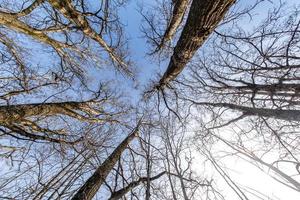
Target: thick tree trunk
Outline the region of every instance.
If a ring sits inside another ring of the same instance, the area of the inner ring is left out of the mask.
[[[90,118],[90,119],[74,111],[84,112],[88,114],[97,114],[96,111],[89,107],[89,102],[79,102],[69,101],[71,102],[48,103],[25,104],[0,106],[0,124],[4,124],[12,122],[17,124],[26,118],[36,116],[50,116],[60,114],[69,116],[80,120],[93,121],[98,121],[100,120]]]
[[[234,0],[193,0],[186,23],[179,39],[175,47],[174,52],[171,58],[167,69],[160,81],[158,88],[162,88],[178,76],[196,52],[202,45],[218,24],[224,17],[225,13],[229,10],[230,6],[236,1]]]
[[[122,153],[126,148],[128,145],[138,134],[140,123],[139,123],[133,132],[126,137],[118,146],[106,160],[98,167],[94,173],[77,192],[72,199],[73,200],[91,200],[95,195],[116,163],[119,159]]]
[[[64,131],[54,130],[42,127],[32,118],[53,116],[62,115],[67,116],[77,120],[82,121],[93,123],[97,123],[105,121],[114,122],[116,121],[111,118],[111,113],[106,113],[103,109],[93,108],[93,104],[98,102],[86,101],[80,102],[68,101],[70,102],[48,103],[24,104],[14,105],[10,105],[0,106],[0,126],[4,127],[20,136],[24,137],[31,140],[43,140],[51,142],[60,143],[75,144],[81,140],[81,138],[74,141],[69,141],[65,139],[66,135]],[[100,113],[108,117],[99,117]],[[10,134],[9,131],[6,133]]]

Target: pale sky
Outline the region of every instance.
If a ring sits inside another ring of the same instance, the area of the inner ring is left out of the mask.
[[[293,190],[276,181],[252,165],[240,159],[236,159],[235,157],[227,157],[224,162],[228,168],[234,170],[227,170],[233,179],[234,180],[242,185],[248,186],[269,196],[276,200],[295,200],[300,199],[300,193]],[[149,0],[136,1],[138,0],[131,0],[130,4],[123,12],[122,10],[123,21],[127,26],[126,31],[130,38],[130,47],[132,58],[136,63],[139,70],[138,82],[140,82],[142,86],[148,83],[149,79],[153,78],[156,72],[163,72],[166,67],[165,62],[159,65],[146,56],[147,49],[148,47],[141,35],[140,27],[142,18],[138,11],[137,2],[141,3],[143,1],[149,3]],[[219,183],[219,187],[223,189],[224,194],[228,200],[233,200],[238,199],[236,195],[232,193],[232,191],[229,187],[225,185],[224,181],[220,178]],[[267,1],[256,10],[257,16],[255,17],[260,18],[265,15],[267,10],[273,5]],[[194,163],[198,163],[194,167],[195,171],[199,167],[199,173],[202,173],[202,157],[195,152],[195,159]],[[285,0],[289,4],[296,4],[300,5],[300,0]],[[125,89],[132,88],[132,83],[125,82],[127,83],[121,86]],[[141,92],[141,89],[137,89],[131,94],[137,97],[137,94]],[[241,6],[250,2],[247,0],[242,0],[240,3]],[[253,200],[260,199],[253,196],[249,199]],[[0,168],[4,167],[0,159]],[[205,173],[210,173],[208,169]],[[250,22],[248,26],[251,26]]]

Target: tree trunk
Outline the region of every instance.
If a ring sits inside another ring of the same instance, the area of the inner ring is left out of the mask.
[[[0,124],[11,123],[9,122],[17,123],[23,120],[28,117],[39,116],[50,116],[60,114],[69,116],[80,120],[84,120],[89,121],[89,120],[96,121],[100,121],[96,119],[90,119],[74,111],[78,110],[86,113],[91,114],[97,111],[89,107],[89,102],[82,102],[68,101],[70,102],[48,103],[42,103],[26,104],[12,105],[0,106]]]
[[[118,146],[106,160],[98,167],[94,173],[84,184],[73,197],[72,200],[91,200],[95,195],[116,163],[119,159],[122,153],[126,148],[128,145],[138,134],[140,123],[139,123],[133,132],[126,137]]]
[[[179,39],[175,47],[174,52],[171,58],[167,69],[160,81],[158,88],[162,88],[178,76],[196,52],[202,45],[208,37],[213,31],[221,20],[224,18],[225,14],[233,4],[236,0],[193,0],[186,23]]]

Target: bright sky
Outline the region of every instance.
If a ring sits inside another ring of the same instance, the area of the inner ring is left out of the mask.
[[[138,4],[147,4],[154,2],[154,0],[131,0],[129,5],[121,13],[123,19],[123,23],[127,24],[126,31],[127,35],[129,35],[129,41],[132,59],[136,63],[139,75],[138,77],[138,81],[142,86],[132,92],[133,84],[124,78],[124,83],[121,87],[126,90],[130,90],[135,99],[139,98],[139,94],[142,90],[144,85],[148,83],[149,79],[152,79],[154,75],[158,72],[162,73],[166,67],[166,63],[159,64],[147,56],[146,55],[148,47],[140,31],[142,18],[138,10],[139,10]],[[271,197],[275,200],[295,200],[300,199],[300,194],[277,182],[269,176],[250,164],[240,159],[232,158],[227,158],[224,162],[228,168],[235,170],[228,170],[232,178],[239,183],[253,188]],[[256,17],[255,18],[260,19],[261,17],[266,15],[267,11],[272,5],[270,2],[266,1],[256,10]],[[231,200],[238,199],[236,195],[232,193],[231,189],[223,183],[225,182],[221,180],[219,186],[224,188],[224,194]],[[199,168],[199,173],[202,172],[202,161],[201,156],[195,154],[195,162],[200,164],[196,165],[195,169]],[[256,0],[241,0],[240,5],[241,7],[250,2],[255,1]],[[299,0],[285,0],[290,4],[300,4]],[[251,200],[260,199],[252,197]],[[0,160],[0,166],[3,166]],[[252,26],[250,22],[248,26]]]
[[[232,157],[224,160],[224,163],[228,168],[227,172],[231,175],[231,178],[241,185],[250,187],[270,197],[275,200],[295,200],[300,199],[300,193],[293,190],[274,180],[273,178],[252,165],[242,160]],[[144,0],[142,1],[131,1],[131,3],[122,14],[124,17],[124,21],[127,25],[127,31],[130,37],[130,41],[133,59],[136,61],[138,69],[140,71],[138,80],[143,83],[147,83],[149,79],[153,78],[153,74],[158,72],[162,73],[166,67],[167,62],[160,65],[144,54],[147,52],[147,45],[142,37],[140,30],[141,15],[138,12],[137,2],[141,4],[148,4],[153,2]],[[257,21],[262,20],[267,14],[267,10],[273,6],[278,4],[279,1],[274,1],[273,4],[268,1],[264,1],[255,11],[255,16],[253,17],[253,21],[245,23],[245,28],[251,28],[253,25],[257,25]],[[222,188],[226,198],[232,200],[239,199],[221,178],[219,181],[219,188]],[[202,173],[202,159],[200,155],[195,154],[195,163],[199,163],[195,167],[195,169]],[[255,2],[254,0],[241,0],[238,6],[242,7],[248,4]],[[281,2],[286,2],[289,6],[296,5],[300,5],[298,0],[287,0]],[[251,200],[260,199],[259,197],[249,196]],[[209,169],[206,169],[205,173],[209,173]],[[268,172],[268,169],[264,170]]]

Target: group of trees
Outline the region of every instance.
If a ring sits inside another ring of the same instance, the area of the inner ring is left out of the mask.
[[[0,0],[0,143],[0,198],[7,199],[176,199],[232,199],[221,192],[220,185],[209,172],[214,170],[240,199],[263,198],[258,191],[250,192],[232,179],[222,163],[222,159],[236,157],[249,162],[269,174],[284,186],[300,193],[299,100],[300,85],[299,79],[300,12],[298,6],[290,7],[282,3],[273,2],[275,8],[267,13],[264,19],[251,30],[243,24],[249,19],[255,21],[255,10],[265,5],[263,0],[247,3],[234,0],[157,0],[155,5],[140,10],[143,17],[142,32],[149,45],[149,56],[167,64],[166,70],[158,80],[153,80],[149,87],[141,89],[141,98],[132,101],[130,95],[120,87],[121,83],[109,77],[119,74],[128,81],[138,80],[137,67],[130,59],[126,28],[119,11],[133,2],[123,0],[103,0],[99,1],[77,0]]]

